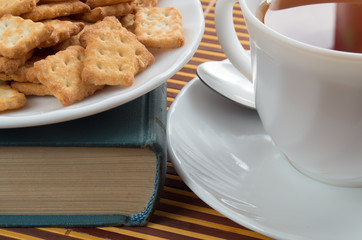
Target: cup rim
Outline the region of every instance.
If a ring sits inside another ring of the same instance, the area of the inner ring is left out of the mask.
[[[327,57],[346,58],[349,60],[357,60],[362,61],[362,53],[358,53],[341,51],[324,48],[305,43],[295,40],[284,35],[267,26],[260,21],[252,12],[249,8],[246,2],[248,0],[239,0],[242,10],[244,17],[247,16],[248,21],[260,30],[267,33],[275,39],[279,41],[287,44],[291,46],[299,49],[303,51],[307,51],[318,54],[318,55]]]

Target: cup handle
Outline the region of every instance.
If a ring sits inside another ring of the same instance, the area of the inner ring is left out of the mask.
[[[217,35],[221,46],[224,52],[230,61],[248,80],[252,82],[251,59],[250,55],[246,51],[241,44],[238,38],[234,27],[233,16],[233,10],[234,4],[238,2],[238,0],[218,0],[215,7],[215,26]]]

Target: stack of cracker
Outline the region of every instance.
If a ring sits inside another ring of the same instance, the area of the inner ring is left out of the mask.
[[[181,15],[178,10],[172,7],[157,8],[157,0],[1,0],[0,5],[0,111],[20,108],[26,104],[26,96],[32,95],[39,96],[55,96],[62,105],[68,106],[89,96],[108,85],[119,85],[129,88],[134,82],[137,74],[153,64],[155,59],[149,49],[154,48],[177,48],[183,46],[184,42]]]

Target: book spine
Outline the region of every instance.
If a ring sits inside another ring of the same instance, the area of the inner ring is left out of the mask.
[[[155,153],[157,161],[157,168],[156,172],[154,192],[145,210],[139,214],[133,215],[125,222],[125,225],[132,226],[142,226],[146,225],[159,202],[164,184],[166,172],[167,158],[166,128],[167,110],[167,84],[165,83],[155,90],[151,92],[146,100],[149,103],[144,105],[148,107],[147,111],[148,121],[148,134],[144,134],[149,137],[145,143],[145,147],[148,147]]]

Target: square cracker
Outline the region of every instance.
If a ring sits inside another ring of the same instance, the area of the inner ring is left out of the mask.
[[[110,16],[124,16],[130,13],[134,10],[136,6],[134,2],[124,2],[109,6],[97,7],[91,10],[92,11],[76,16],[83,20],[89,22],[96,22],[104,19],[105,17]]]
[[[21,58],[21,56],[25,55],[44,41],[50,36],[53,29],[46,26],[42,23],[36,23],[30,20],[25,20],[20,17],[14,16],[8,14],[3,16],[0,20],[0,55],[4,56],[8,58]]]
[[[135,28],[134,32],[137,37],[137,39],[147,47],[152,48],[177,48],[183,46],[184,42],[182,23],[181,19],[181,15],[177,8],[169,7],[161,8],[153,7],[151,8],[138,8],[138,9],[135,15]]]
[[[90,10],[89,6],[78,0],[67,0],[69,1],[61,2],[57,2],[45,4],[42,4],[35,7],[31,12],[20,15],[25,19],[30,19],[34,21],[39,21],[47,19],[51,19],[64,16],[68,16],[73,14],[84,13],[90,11]]]
[[[26,61],[32,56],[33,52],[33,50],[32,50],[26,54],[21,56],[20,58],[12,59],[1,56],[0,57],[0,72],[5,72],[3,73],[9,74],[13,73],[18,70],[18,68],[25,64]]]
[[[129,2],[133,0],[87,0],[85,3],[92,8],[103,6],[107,6],[116,4],[120,3]]]
[[[84,66],[82,74],[83,80],[97,85],[101,84],[112,85],[118,85],[129,86],[133,84],[134,80],[134,75],[143,70],[154,62],[154,57],[141,43],[137,41],[136,37],[125,29],[115,17],[108,17],[97,23],[83,33],[80,39],[81,44],[86,47],[85,51]]]
[[[62,20],[55,19],[53,20],[47,20],[43,22],[46,26],[49,26],[54,28],[53,32],[47,40],[41,43],[38,47],[40,48],[44,48],[53,46],[59,43],[68,39],[72,36],[77,34],[83,29],[85,24],[81,22],[62,21]]]
[[[1,0],[0,3],[0,17],[6,14],[10,14],[16,16],[32,11],[35,7],[38,1],[39,0]]]
[[[109,29],[113,30],[118,31],[118,33],[121,37],[122,42],[127,44],[132,47],[136,56],[135,71],[135,75],[136,74],[142,71],[152,64],[155,60],[154,57],[143,44],[138,41],[136,36],[125,28],[122,25],[116,17],[107,17],[102,21],[98,22],[97,24],[93,25],[93,29]]]
[[[34,63],[34,69],[38,72],[37,76],[40,83],[44,84],[55,97],[57,97],[61,104],[65,106],[70,105],[77,101],[81,100],[88,96],[92,95],[95,91],[102,88],[104,86],[96,86],[82,81],[81,74],[83,67],[84,49],[80,46],[69,46],[66,50],[58,52],[54,55],[49,56],[43,60],[38,61]]]

